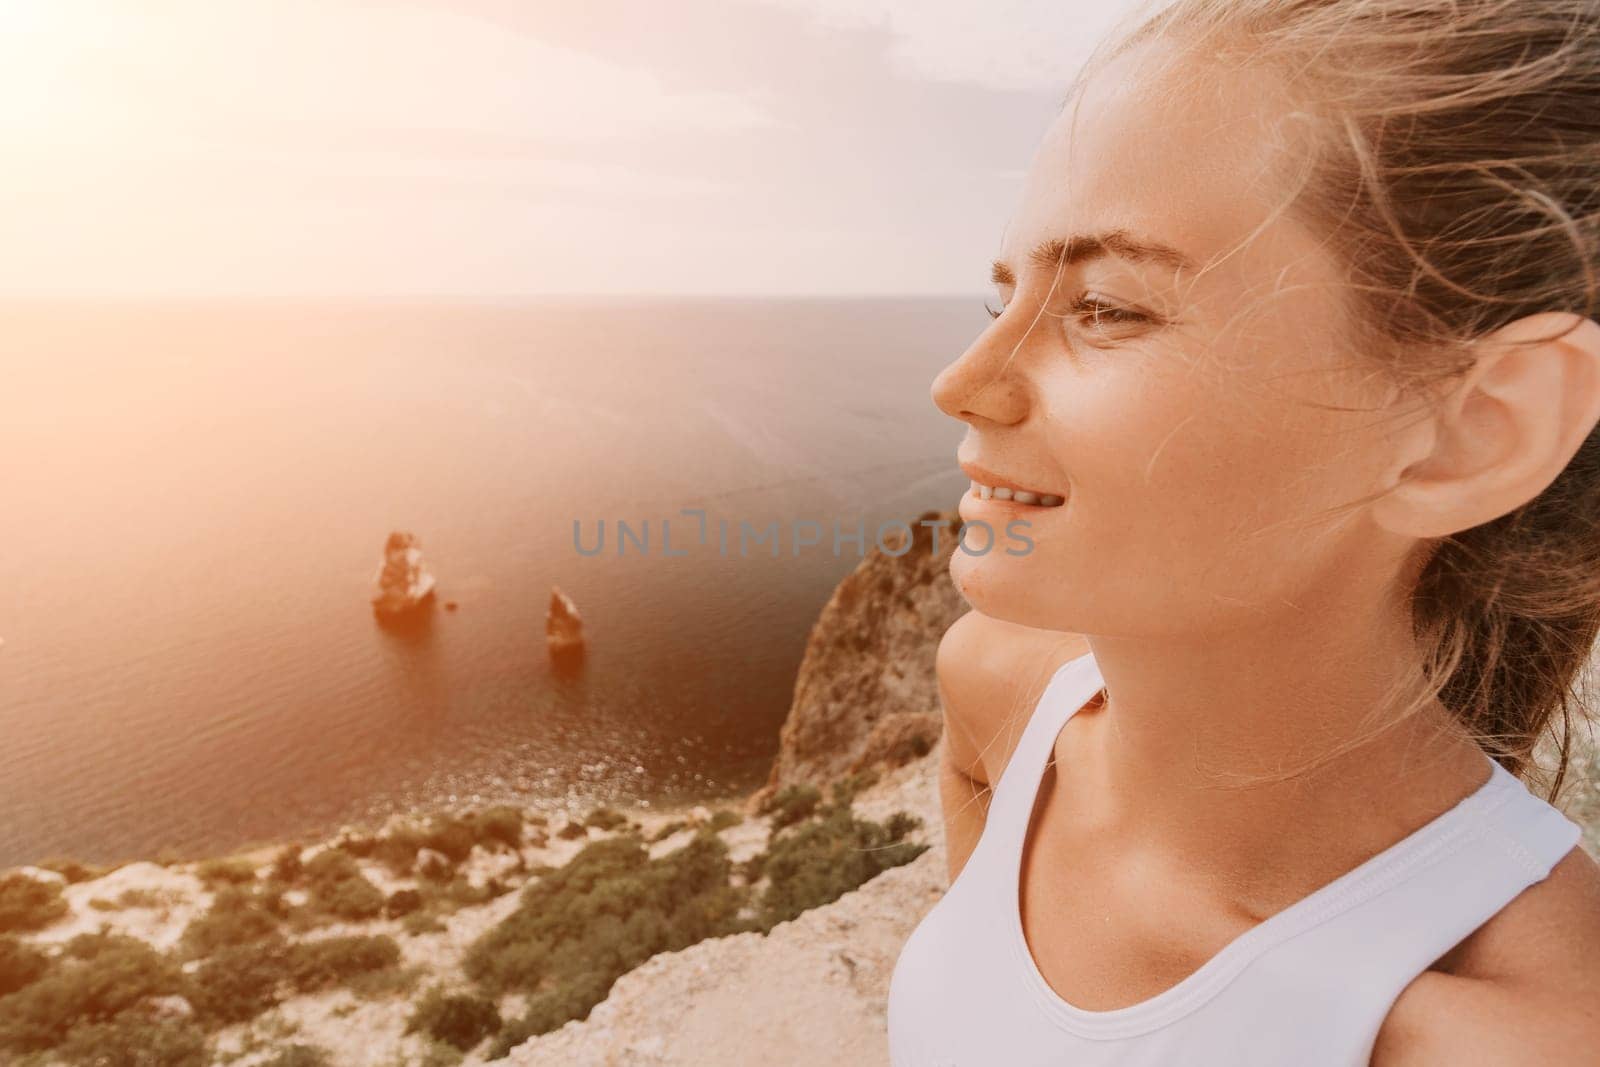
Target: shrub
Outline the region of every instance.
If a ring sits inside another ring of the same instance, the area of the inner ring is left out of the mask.
[[[514,849],[520,848],[523,839],[524,817],[521,809],[507,805],[499,805],[468,815],[467,820],[475,839],[482,844],[499,844]]]
[[[56,1054],[66,1062],[91,1067],[205,1067],[211,1061],[204,1032],[190,1020],[152,1018],[140,1012],[122,1012],[110,1020],[74,1027],[56,1050]]]
[[[524,890],[516,911],[473,943],[463,958],[464,971],[491,995],[517,989],[532,994],[523,1016],[509,1027],[494,1047],[500,1048],[510,1033],[530,1036],[559,1027],[570,1019],[581,1018],[606,995],[616,978],[657,953],[683,948],[705,938],[755,928],[739,917],[746,891],[728,884],[731,867],[725,843],[713,833],[701,832],[682,848],[653,859],[635,832],[599,839],[588,844],[564,866],[550,870]]]
[[[347,936],[292,943],[278,937],[258,946],[228,946],[206,960],[191,977],[188,995],[198,1015],[220,1024],[243,1022],[274,1006],[287,996],[315,992],[335,986],[348,985],[367,976],[394,969],[400,960],[400,949],[390,936]]]
[[[710,830],[719,831],[743,823],[743,816],[738,813],[728,809],[719,809],[713,813],[709,824]]]
[[[781,788],[761,805],[760,813],[770,815],[771,830],[779,830],[808,818],[815,813],[821,800],[821,795],[817,787],[809,783],[796,783]]]
[[[892,813],[884,824],[887,836],[890,841],[898,841],[902,839],[908,834],[922,826],[923,820],[919,817],[903,811],[897,811]]]
[[[65,859],[50,859],[35,865],[40,868],[61,874],[69,884],[76,884],[96,878],[108,872],[108,869],[88,866],[78,861]]]
[[[602,805],[594,808],[584,820],[585,826],[608,832],[628,825],[628,820],[626,816],[610,807]]]
[[[352,921],[359,921],[375,918],[383,912],[386,902],[383,892],[362,876],[336,882],[317,885],[311,890],[311,903],[320,910],[336,918]]]
[[[258,1063],[257,1067],[334,1067],[327,1051],[315,1046],[297,1043],[283,1048],[267,1059]]]
[[[302,846],[297,843],[285,846],[275,857],[269,870],[269,878],[286,885],[293,885],[299,880],[305,870],[302,858]]]
[[[374,918],[384,912],[385,895],[364,876],[353,858],[339,849],[323,850],[303,865],[303,874],[309,888],[309,905],[316,910],[337,918],[356,921]]]
[[[66,915],[70,910],[67,901],[63,898],[60,886],[57,882],[38,880],[17,871],[0,878],[0,932],[25,932],[41,929],[50,925]]]
[[[473,828],[463,819],[447,814],[437,814],[429,819],[422,838],[422,845],[440,852],[455,863],[464,862],[470,855],[473,845],[477,843]]]
[[[400,962],[401,954],[398,944],[388,935],[365,936],[357,935],[314,940],[295,944],[288,950],[286,972],[293,987],[298,993],[307,993],[349,982],[353,978],[394,968]]]
[[[132,887],[123,891],[116,899],[115,903],[119,908],[136,909],[147,909],[166,908],[182,899],[183,894],[171,889]]]
[[[207,1022],[220,1025],[247,1021],[278,1003],[282,995],[285,978],[283,959],[288,944],[279,936],[268,943],[249,946],[226,946],[208,957],[190,977],[189,987],[186,994],[198,1017]]]
[[[566,986],[534,995],[522,1015],[502,1029],[489,1049],[488,1059],[504,1058],[514,1048],[530,1038],[557,1030],[569,1020],[585,1018],[594,1005],[604,1000],[612,983],[596,973],[581,976]]]
[[[833,806],[849,805],[857,793],[869,787],[879,779],[879,771],[875,768],[866,768],[835,780],[830,787],[831,802]],[[918,755],[925,755],[927,751],[923,751]]]
[[[355,858],[367,858],[372,856],[378,847],[379,838],[370,835],[362,834],[346,833],[337,840],[333,848]]]
[[[268,896],[234,886],[226,886],[217,892],[208,911],[190,921],[182,937],[182,949],[191,957],[205,956],[223,947],[248,945],[270,938],[278,933],[279,923]]]
[[[407,1024],[406,1033],[420,1032],[463,1051],[473,1048],[501,1027],[502,1021],[498,1008],[492,1000],[474,994],[448,994],[438,987],[429,990],[417,1005]]]
[[[362,875],[359,866],[351,855],[341,849],[324,849],[301,864],[301,874],[309,884],[335,882]]]
[[[649,843],[656,843],[688,827],[687,823],[682,820],[672,820],[663,824],[647,839]]]
[[[448,813],[435,813],[421,825],[401,825],[390,830],[376,841],[373,855],[397,876],[413,873],[417,851],[425,847],[445,855],[455,865],[469,858],[473,845],[521,847],[524,818],[520,810],[510,806],[497,806],[480,812],[470,812],[461,816]]]
[[[400,889],[389,896],[385,901],[384,914],[390,918],[400,918],[417,912],[423,905],[422,895],[416,889]]]
[[[253,883],[256,879],[255,866],[246,860],[234,858],[219,858],[205,860],[195,869],[195,874],[204,885],[213,889],[223,886],[239,886]]]
[[[835,807],[822,819],[809,822],[785,834],[774,834],[769,840],[763,867],[770,881],[761,901],[762,923],[766,930],[811,908],[832,902],[884,870],[913,860],[930,846],[892,839],[889,827],[855,818],[848,807]]]
[[[432,933],[442,932],[447,929],[444,923],[433,913],[425,911],[419,911],[408,915],[402,920],[402,928],[407,935],[416,936]]]
[[[67,943],[60,958],[45,973],[0,1000],[0,1049],[21,1053],[57,1048],[76,1025],[105,1023],[147,998],[179,992],[183,981],[177,967],[144,942],[122,935],[100,933],[79,935]]]
[[[16,992],[43,976],[50,967],[50,959],[43,951],[14,937],[0,935],[0,997]]]

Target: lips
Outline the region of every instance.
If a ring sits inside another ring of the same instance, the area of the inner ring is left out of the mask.
[[[1026,481],[1009,477],[975,463],[961,463],[960,468],[972,478],[971,494],[981,500],[1006,501],[1024,506],[1055,507],[1064,503],[1065,495]]]

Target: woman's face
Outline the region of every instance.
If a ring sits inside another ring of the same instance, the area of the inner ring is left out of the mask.
[[[1322,583],[1362,581],[1393,565],[1406,548],[1373,524],[1364,509],[1320,515],[1377,488],[1391,456],[1376,415],[1391,394],[1376,374],[1338,349],[1343,336],[1339,267],[1300,224],[1280,213],[1294,160],[1287,105],[1261,72],[1180,69],[1159,76],[1147,65],[1159,43],[1129,52],[1099,72],[1060,116],[1041,145],[994,267],[1000,316],[932,384],[936,405],[969,425],[957,456],[1010,484],[1065,498],[1055,508],[964,496],[960,517],[992,526],[997,540],[984,556],[957,550],[950,571],[965,599],[983,614],[1042,628],[1111,635],[1175,634],[1266,623],[1289,606],[1313,603]],[[965,543],[977,553],[988,539],[973,531]],[[1140,244],[1167,249],[1141,255]]]

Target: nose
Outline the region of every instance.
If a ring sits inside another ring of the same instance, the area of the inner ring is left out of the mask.
[[[1021,421],[1027,413],[1028,401],[1025,383],[1021,376],[1019,342],[996,324],[981,334],[963,354],[943,369],[933,381],[930,392],[934,404],[947,415],[976,426],[986,423],[1011,425]]]

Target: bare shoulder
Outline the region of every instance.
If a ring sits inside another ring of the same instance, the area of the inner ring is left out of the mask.
[[[988,783],[997,781],[1042,691],[1057,668],[1090,650],[1082,635],[1022,626],[970,611],[958,619],[942,636],[936,654],[936,674],[946,725],[946,760],[977,781]]]
[[[1372,1067],[1415,1067],[1445,1063],[1493,1066],[1538,1063],[1575,1063],[1593,1056],[1600,1045],[1600,866],[1577,846],[1541,881],[1532,885],[1402,992],[1380,1031],[1371,1061]]]

